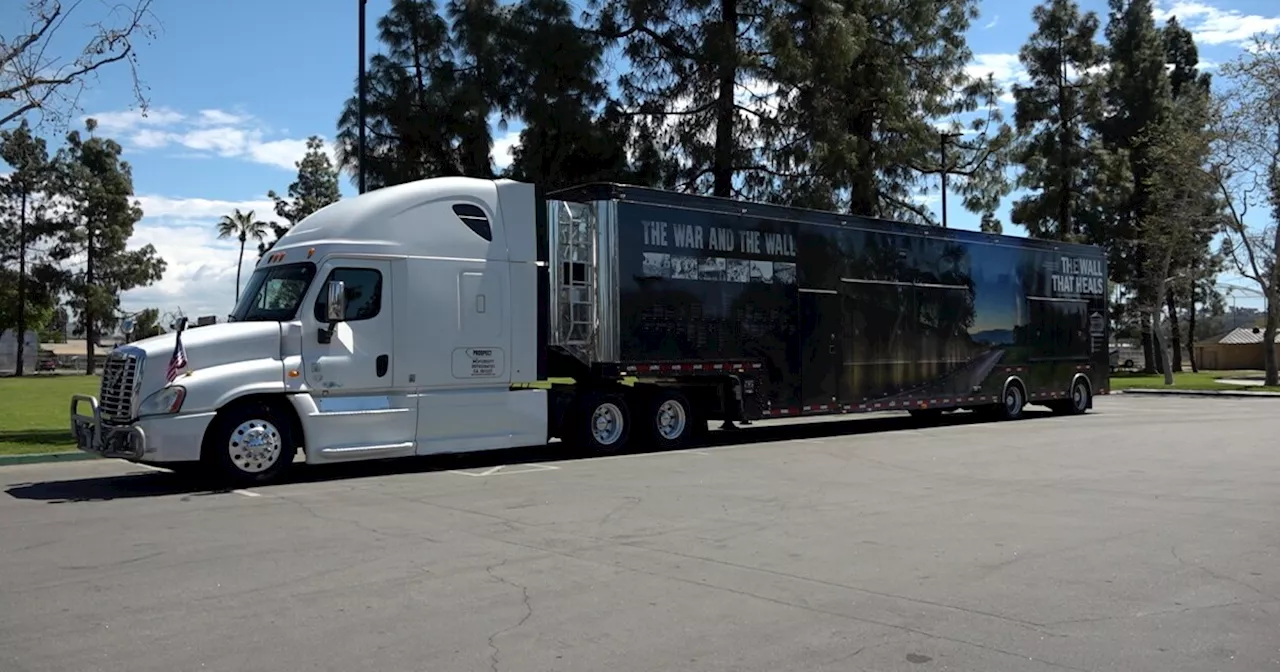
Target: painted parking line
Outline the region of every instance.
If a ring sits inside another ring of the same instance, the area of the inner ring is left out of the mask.
[[[517,464],[513,465],[500,465],[477,471],[463,470],[448,470],[447,473],[472,477],[480,477],[502,475],[508,475],[544,471],[557,470],[561,467],[545,464]]]

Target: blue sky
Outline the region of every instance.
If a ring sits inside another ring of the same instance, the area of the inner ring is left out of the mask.
[[[128,311],[154,306],[166,311],[179,307],[189,316],[226,314],[233,303],[236,247],[214,238],[213,225],[219,216],[237,207],[270,217],[269,188],[283,193],[294,176],[293,162],[301,156],[306,136],[317,134],[332,139],[340,107],[353,90],[356,67],[356,0],[155,0],[154,9],[162,28],[156,39],[139,49],[141,75],[149,90],[151,109],[146,119],[133,109],[127,69],[116,68],[104,73],[80,100],[85,113],[98,119],[103,132],[120,140],[134,169],[135,189],[147,215],[137,228],[133,243],[154,243],[171,267],[158,285],[127,293],[122,302]],[[1248,36],[1256,31],[1280,29],[1280,4],[1274,0],[1159,0],[1161,13],[1173,13],[1196,33],[1202,60],[1214,65],[1231,59]],[[986,0],[970,35],[975,74],[991,72],[1005,86],[1019,80],[1018,49],[1032,29],[1029,0]],[[977,218],[963,210],[954,196],[948,208],[952,227],[977,228]],[[376,20],[386,11],[390,0],[370,0],[368,5],[370,50],[376,48]],[[0,25],[16,24],[20,2],[0,8]],[[494,158],[504,164],[513,137],[499,137]],[[1105,0],[1081,0],[1082,7],[1106,14]],[[99,0],[88,0],[80,10],[85,18],[100,10]],[[1024,233],[1007,223],[1008,202],[999,211],[1008,233]],[[79,45],[71,25],[59,43]],[[354,195],[354,189],[344,176],[343,194]],[[937,194],[925,199],[937,211]],[[247,256],[245,275],[252,269],[253,255]],[[1239,305],[1257,305],[1242,298]]]

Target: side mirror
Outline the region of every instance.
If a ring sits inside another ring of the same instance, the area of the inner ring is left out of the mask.
[[[347,303],[345,289],[345,282],[338,280],[327,282],[327,295],[326,318],[331,325],[345,321],[345,316],[347,307]]]

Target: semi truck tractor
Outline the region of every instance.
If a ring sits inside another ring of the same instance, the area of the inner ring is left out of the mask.
[[[99,455],[166,467],[207,469],[245,485],[279,480],[301,452],[308,465],[501,449],[560,441],[576,450],[608,454],[634,444],[668,450],[700,441],[710,424],[861,412],[904,411],[924,417],[961,409],[1013,421],[1032,403],[1066,414],[1084,414],[1108,387],[1107,265],[1098,247],[1026,239],[613,184],[592,184],[551,192],[518,181],[451,177],[427,179],[376,190],[329,205],[298,223],[259,261],[227,322],[148,338],[113,349],[105,359],[99,395],[71,398],[71,423],[80,449]]]

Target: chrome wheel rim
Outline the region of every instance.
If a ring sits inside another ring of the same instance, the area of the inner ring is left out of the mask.
[[[666,400],[659,406],[656,419],[659,433],[661,437],[667,440],[675,440],[682,436],[687,426],[687,415],[683,404],[675,400]]]
[[[257,419],[241,422],[231,434],[228,444],[228,450],[233,464],[242,471],[249,473],[260,473],[270,468],[280,460],[283,443],[279,430],[270,422]]]
[[[601,445],[608,446],[617,442],[623,434],[624,424],[622,410],[614,403],[604,403],[597,406],[592,416],[592,432],[594,440]]]

